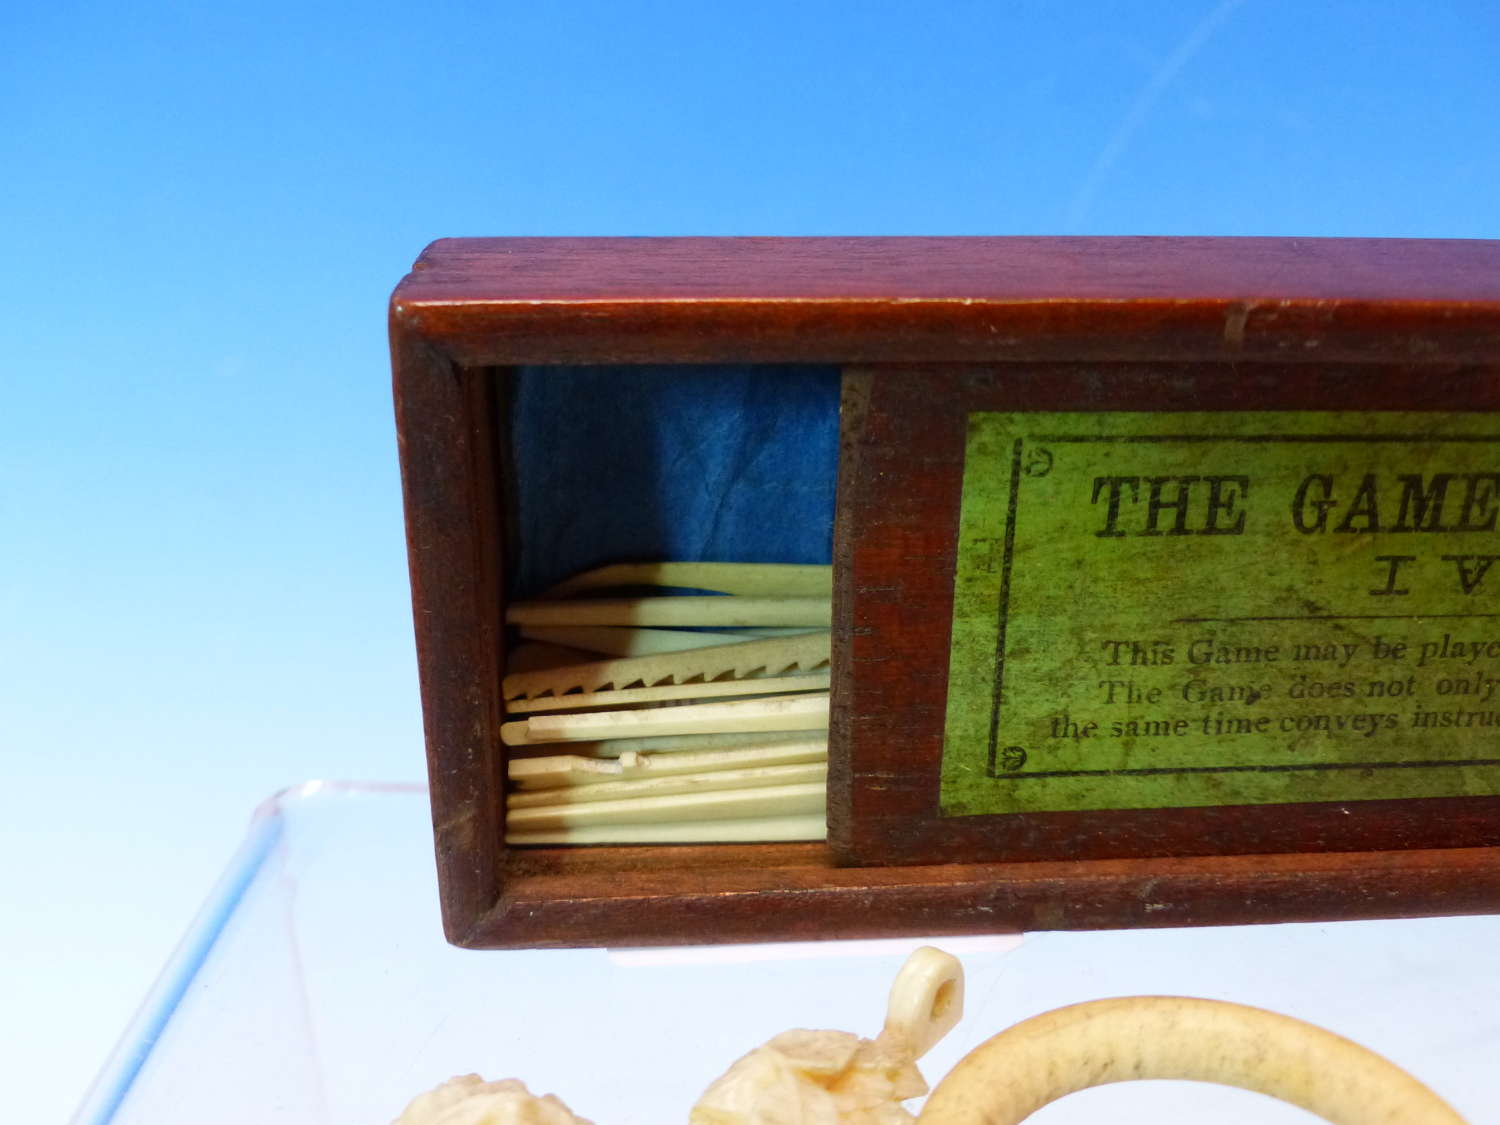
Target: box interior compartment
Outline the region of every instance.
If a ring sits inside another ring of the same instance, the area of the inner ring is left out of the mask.
[[[522,367],[498,376],[504,603],[537,610],[588,613],[588,601],[641,597],[652,607],[666,594],[714,594],[712,587],[619,584],[557,599],[555,584],[616,564],[703,563],[812,565],[828,582],[838,466],[840,373],[835,367],[787,365]],[[755,637],[709,624],[648,628],[599,625],[580,628],[510,623],[505,630],[506,671],[528,673],[531,683],[506,689],[507,844],[527,847],[823,839],[827,738],[815,729],[765,729],[738,711],[798,706],[827,714],[827,676],[781,675],[781,664],[761,672],[741,667],[745,690],[726,692],[718,682],[726,652]],[[634,653],[693,666],[695,646],[712,648],[713,673],[633,669],[615,683],[537,685],[544,668],[588,666]],[[641,721],[671,731],[683,721],[726,733],[631,739]],[[548,722],[605,730],[606,743],[554,729],[522,745]],[[802,728],[828,725],[810,713]],[[770,618],[767,625],[793,626],[790,618]],[[698,703],[692,712],[660,709]]]
[[[838,451],[839,368],[812,365],[523,366],[502,377],[505,443],[507,600],[529,599],[573,574],[616,562],[698,561],[830,564]]]

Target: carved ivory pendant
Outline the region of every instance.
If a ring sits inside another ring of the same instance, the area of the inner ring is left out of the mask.
[[[1287,1016],[1231,1003],[1178,997],[1129,997],[1072,1005],[1026,1020],[978,1046],[940,1083],[916,1119],[901,1104],[929,1089],[915,1065],[963,1016],[963,971],[957,958],[926,946],[909,957],[893,985],[884,1028],[873,1042],[843,1031],[788,1030],[743,1057],[708,1088],[688,1115],[690,1125],[929,1125],[1014,1125],[1056,1099],[1089,1087],[1122,1081],[1154,1079],[1192,1080],[1239,1087],[1287,1101],[1338,1125],[1465,1125],[1464,1120],[1436,1094],[1388,1060],[1340,1036]],[[555,1096],[535,1097],[517,1080],[488,1083],[468,1074],[418,1097],[392,1125],[592,1125],[571,1113]]]
[[[926,946],[909,957],[893,984],[884,1028],[873,1042],[848,1032],[797,1030],[784,1032],[742,1058],[708,1088],[689,1114],[690,1125],[909,1125],[914,1119],[901,1103],[929,1091],[915,1063],[963,1017],[963,969],[956,957]]]

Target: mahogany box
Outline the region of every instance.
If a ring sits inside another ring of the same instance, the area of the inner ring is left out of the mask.
[[[389,308],[395,396],[442,913],[449,940],[468,947],[647,945],[1370,918],[1500,911],[1500,568],[1500,291],[1500,243],[1453,239],[1013,238],[475,238],[434,242],[395,291]],[[835,581],[827,843],[507,848],[503,841],[505,604],[580,565],[647,557],[828,562]],[[602,549],[574,534],[581,523],[616,537]]]

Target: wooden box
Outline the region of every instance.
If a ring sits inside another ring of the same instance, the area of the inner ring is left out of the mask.
[[[1454,705],[1453,692],[1486,691],[1491,625],[1500,639],[1500,578],[1488,601],[1500,464],[1500,243],[1464,241],[1107,238],[545,239],[447,239],[431,245],[393,295],[390,316],[394,380],[442,909],[449,940],[471,947],[638,945],[1415,916],[1500,910],[1500,733],[1481,726],[1478,695]],[[828,843],[507,849],[502,842],[504,605],[513,497],[503,390],[511,373],[554,365],[832,365],[842,369]],[[1119,604],[1140,629],[1072,635],[1069,614]],[[1257,751],[1210,748],[1224,732],[1264,735],[1278,724],[1287,735]],[[1166,741],[1098,743],[1129,713]],[[1249,555],[1227,539],[1248,509],[1266,535]],[[1310,670],[1329,639],[1347,638],[1357,657]],[[1041,515],[1072,504],[1073,548]],[[1213,653],[1275,662],[1275,669],[1214,666]],[[1356,714],[1361,738],[1318,757]],[[1153,692],[1162,712],[1108,710]],[[1453,639],[1481,647],[1472,664],[1451,663]],[[1310,707],[1310,684],[1349,703]],[[1240,616],[1206,616],[1194,606],[1223,604]]]

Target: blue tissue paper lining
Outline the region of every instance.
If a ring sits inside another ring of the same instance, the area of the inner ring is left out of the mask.
[[[575,573],[616,561],[738,561],[829,564],[838,454],[840,374],[836,367],[793,365],[642,366],[522,367],[512,376],[508,406],[511,448],[510,598],[526,598]]]

